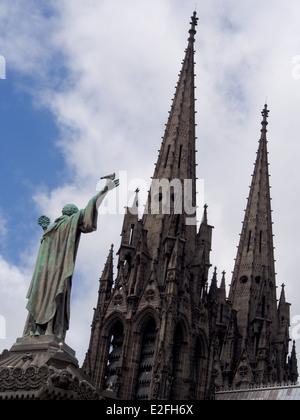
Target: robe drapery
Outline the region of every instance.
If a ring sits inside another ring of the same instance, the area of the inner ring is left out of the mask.
[[[97,229],[98,204],[97,200],[102,193],[100,193],[90,200],[86,208],[70,216],[64,215],[56,219],[54,223],[46,230],[42,238],[34,272],[27,295],[28,300],[27,307],[29,314],[27,322],[24,331],[24,335],[28,335],[32,330],[32,325],[42,325],[46,330],[46,325],[55,318],[56,330],[52,332],[64,338],[65,332],[69,328],[70,310],[70,293],[77,251],[81,233],[89,233]]]

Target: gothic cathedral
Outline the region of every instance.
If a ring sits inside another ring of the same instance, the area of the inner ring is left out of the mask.
[[[198,230],[196,220],[196,180],[194,50],[197,18],[194,12],[187,47],[174,98],[154,173],[143,219],[138,218],[138,190],[133,204],[125,214],[117,256],[117,273],[115,279],[113,273],[114,248],[111,247],[100,281],[99,296],[92,323],[90,343],[83,366],[84,371],[103,394],[124,400],[194,400],[213,399],[215,391],[225,387],[240,388],[262,383],[276,383],[289,380],[296,383],[298,377],[295,345],[289,358],[289,304],[285,301],[284,285],[277,306],[267,149],[267,129],[268,107],[264,107],[260,142],[229,294],[226,296],[224,275],[218,288],[216,269],[209,279],[212,226],[208,225],[207,206],[204,207],[203,218]]]

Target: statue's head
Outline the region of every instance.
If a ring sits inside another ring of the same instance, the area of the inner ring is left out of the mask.
[[[62,210],[62,214],[64,215],[71,216],[79,211],[76,205],[72,204],[67,204]]]

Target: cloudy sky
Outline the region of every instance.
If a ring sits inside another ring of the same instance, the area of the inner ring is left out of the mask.
[[[71,326],[66,342],[75,349],[81,364],[87,349],[93,312],[97,299],[98,282],[111,244],[118,248],[122,223],[122,206],[132,199],[133,191],[142,184],[150,181],[178,77],[187,42],[190,17],[195,8],[195,0],[0,0],[0,17],[0,192],[0,351],[11,346],[22,333],[26,316],[26,294],[34,267],[42,230],[37,224],[38,217],[45,213],[52,221],[59,216],[64,204],[71,202],[82,208],[96,192],[100,176],[113,172],[121,175],[121,200],[117,197],[116,212],[104,211],[99,215],[98,232],[82,236],[73,283],[71,317]],[[204,194],[199,194],[199,206],[209,205],[209,223],[214,226],[211,263],[218,267],[219,277],[225,269],[228,290],[260,135],[261,111],[267,98],[270,113],[268,131],[276,266],[278,287],[285,282],[287,300],[291,303],[293,338],[298,338],[300,329],[296,321],[300,314],[299,257],[300,225],[299,221],[300,93],[300,0],[211,0],[197,3],[199,22],[196,40],[197,150],[198,176],[204,182]]]

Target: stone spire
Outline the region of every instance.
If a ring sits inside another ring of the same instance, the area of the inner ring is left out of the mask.
[[[296,351],[296,344],[294,340],[293,342],[292,351],[290,356],[289,357],[288,361],[289,371],[289,378],[291,382],[296,384],[298,379],[298,367]]]
[[[229,296],[233,309],[237,311],[237,320],[239,331],[245,343],[249,341],[249,333],[254,321],[259,318],[268,318],[272,323],[271,339],[275,339],[277,328],[277,314],[276,291],[273,238],[272,230],[271,203],[269,179],[269,170],[267,146],[267,120],[269,112],[266,104],[262,112],[263,118],[258,150],[245,215],[233,275]]]
[[[235,386],[244,386],[244,377],[253,378],[251,383],[272,383],[285,381],[291,378],[287,361],[289,342],[290,305],[286,302],[283,284],[278,309],[277,305],[272,225],[267,142],[268,108],[265,104],[262,114],[263,118],[258,150],[241,234],[228,301],[232,312],[236,315],[235,335],[238,339],[235,344],[234,353],[228,346],[229,341],[228,332],[225,336],[221,353],[221,363],[225,368],[222,373],[228,384]],[[248,366],[242,364],[244,359],[249,361]],[[296,378],[297,372],[291,377]],[[231,365],[227,362],[231,358]],[[293,361],[293,372],[295,364]]]
[[[102,301],[104,302],[108,300],[110,296],[113,284],[113,249],[114,247],[112,243],[105,266],[100,279],[99,299],[98,306],[99,306]]]
[[[161,240],[168,236],[189,235],[188,231],[196,232],[195,210],[196,206],[196,184],[195,114],[194,53],[194,46],[197,22],[196,12],[193,13],[189,35],[188,44],[182,64],[182,68],[170,112],[153,177],[147,205],[148,212],[144,216],[143,220],[145,228],[148,232],[149,250],[154,259],[158,259],[157,251],[161,246]],[[186,229],[186,225],[194,223],[192,227]],[[187,217],[189,221],[185,222]]]

